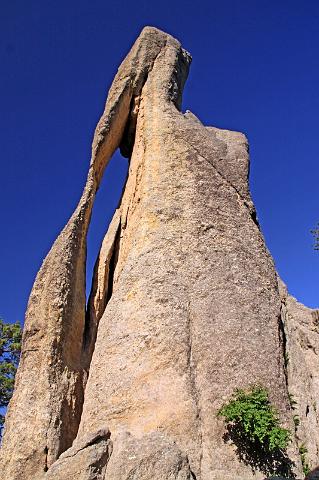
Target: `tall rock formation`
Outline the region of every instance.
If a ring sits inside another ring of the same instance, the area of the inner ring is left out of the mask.
[[[282,302],[281,316],[284,328],[285,358],[287,369],[287,380],[289,393],[295,421],[295,433],[299,447],[306,447],[305,462],[313,468],[319,464],[319,436],[318,432],[319,418],[319,310],[310,309],[301,304],[288,294],[285,286],[280,281],[280,290]]]
[[[78,206],[43,263],[31,293],[26,316],[21,362],[17,376],[15,392],[8,411],[1,456],[1,470],[8,480],[51,479],[104,480],[219,480],[263,478],[273,468],[241,460],[234,445],[224,441],[224,425],[216,412],[238,387],[246,388],[255,382],[267,387],[284,425],[294,431],[290,386],[304,411],[299,414],[305,422],[293,437],[288,455],[273,472],[299,474],[301,467],[297,447],[305,442],[314,464],[318,459],[318,428],[317,401],[319,389],[317,370],[318,335],[309,310],[296,304],[279,286],[274,266],[259,229],[248,185],[249,160],[247,140],[243,134],[205,126],[190,112],[180,113],[181,97],[191,58],[172,37],[154,28],[145,27],[121,66],[110,89],[105,109],[94,136],[91,162],[86,185]],[[85,276],[86,238],[95,195],[109,159],[118,147],[130,160],[128,177],[122,199],[106,234],[96,263],[87,310],[85,303]],[[306,371],[297,379],[302,365],[307,365]],[[308,382],[307,392],[303,394],[303,379]]]

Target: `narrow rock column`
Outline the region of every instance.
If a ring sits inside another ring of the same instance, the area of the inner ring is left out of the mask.
[[[319,462],[319,343],[319,311],[305,307],[289,294],[283,283],[279,280],[282,302],[282,319],[285,336],[285,359],[287,367],[287,377],[289,394],[295,426],[295,434],[300,451],[303,452],[303,462],[311,469],[315,468]]]
[[[8,410],[1,454],[1,470],[6,478],[13,480],[28,480],[45,471],[72,443],[76,435],[81,415],[85,383],[87,374],[85,370],[89,362],[84,336],[85,332],[85,283],[86,237],[95,195],[105,168],[114,151],[121,144],[130,111],[132,97],[138,96],[146,77],[156,57],[166,43],[167,35],[155,29],[145,28],[120,67],[109,92],[104,112],[97,126],[93,141],[91,162],[86,184],[78,206],[46,257],[36,279],[29,299],[24,328],[21,360],[17,375],[15,391]]]

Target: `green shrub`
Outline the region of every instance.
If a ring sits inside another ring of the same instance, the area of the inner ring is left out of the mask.
[[[267,390],[258,385],[252,387],[249,391],[245,392],[244,390],[238,389],[233,396],[232,399],[219,410],[218,415],[225,417],[225,421],[229,426],[233,426],[240,434],[242,441],[247,441],[265,452],[271,452],[281,450],[285,450],[289,443],[291,438],[289,430],[281,427],[279,421],[278,415],[276,410],[270,403]]]

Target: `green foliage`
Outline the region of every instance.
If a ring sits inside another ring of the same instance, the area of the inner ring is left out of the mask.
[[[310,468],[306,458],[306,455],[308,451],[304,444],[301,444],[299,448],[299,452],[303,469],[304,476],[305,475],[306,475],[310,472]]]
[[[8,404],[12,395],[14,386],[14,380],[19,360],[21,348],[21,340],[22,332],[19,323],[9,324],[6,323],[0,318],[0,408],[3,410]],[[4,422],[4,415],[0,412],[0,437]]]
[[[285,450],[290,440],[291,436],[289,430],[282,428],[279,423],[278,415],[274,407],[270,403],[267,390],[259,385],[252,387],[250,391],[246,392],[240,389],[237,390],[230,401],[219,410],[218,415],[225,417],[225,423],[234,425],[240,433],[242,439],[254,444],[256,448],[271,452],[278,450]]]
[[[315,229],[314,229],[310,231],[314,237],[315,242],[314,247],[315,250],[319,250],[319,222],[317,226]]]

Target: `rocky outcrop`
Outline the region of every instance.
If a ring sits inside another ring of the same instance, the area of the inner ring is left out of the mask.
[[[117,439],[115,449],[108,465],[106,478],[109,480],[180,480],[191,480],[195,478],[190,469],[189,463],[186,454],[181,451],[173,441],[168,439],[165,435],[159,432],[152,432],[140,438],[134,437],[128,433],[121,434]]]
[[[7,415],[6,430],[2,448],[2,464],[9,478],[16,479],[31,478],[40,470],[44,471],[70,446],[76,435],[81,415],[84,389],[92,346],[89,341],[95,338],[94,326],[85,324],[85,279],[86,237],[95,195],[105,168],[116,147],[129,143],[127,132],[131,123],[130,106],[136,101],[156,59],[165,48],[171,52],[172,69],[175,61],[181,69],[187,60],[176,62],[177,53],[182,59],[184,54],[178,42],[156,29],[145,28],[121,66],[108,95],[105,110],[97,126],[93,141],[91,162],[86,184],[80,201],[74,213],[49,252],[38,274],[30,296],[26,315],[21,362],[17,378],[16,389]],[[180,71],[168,78],[172,71],[169,67],[159,80],[165,85],[172,81],[167,95],[173,101],[179,103],[184,72]],[[89,331],[89,340],[84,336]]]
[[[291,405],[294,413],[295,431],[299,449],[304,452],[304,461],[311,469],[319,464],[319,438],[318,434],[319,412],[319,311],[308,308],[298,302],[292,296],[288,295],[286,287],[280,282],[280,288],[282,300],[282,319],[285,335],[285,357],[287,368],[287,381]]]
[[[112,443],[110,439],[110,432],[106,429],[98,431],[94,434],[89,434],[79,440],[75,441],[71,448],[61,454],[58,460],[53,464],[45,475],[40,477],[46,480],[53,480],[57,479],[64,480],[103,480],[105,475],[106,466],[112,453]]]
[[[215,480],[263,478],[265,474],[285,473],[293,475],[302,470],[295,437],[279,471],[275,463],[260,464],[244,455],[240,445],[226,442],[224,425],[216,413],[236,388],[258,383],[268,388],[283,424],[294,431],[293,410],[289,398],[285,350],[288,344],[283,326],[282,305],[275,269],[260,232],[248,185],[249,161],[247,140],[243,134],[205,126],[190,112],[180,113],[181,96],[191,60],[178,41],[154,28],[146,27],[117,73],[108,96],[105,111],[96,129],[87,183],[77,209],[51,249],[38,275],[30,297],[26,319],[22,356],[14,396],[10,405],[2,451],[1,467],[8,479],[54,478],[113,479],[180,479]],[[117,147],[130,158],[129,173],[123,196],[103,242],[96,265],[87,310],[85,306],[85,271],[86,237],[95,194],[108,160]],[[104,432],[97,442],[87,440],[89,432]]]

